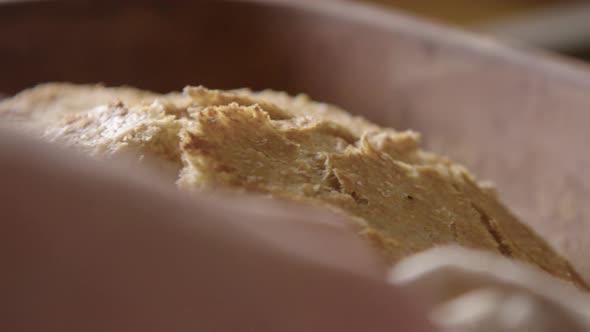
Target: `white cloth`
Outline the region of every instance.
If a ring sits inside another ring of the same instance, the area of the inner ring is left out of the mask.
[[[590,294],[580,290],[568,283],[558,279],[535,267],[494,254],[455,246],[447,246],[432,249],[409,257],[397,264],[390,272],[390,281],[407,289],[426,305],[434,322],[442,331],[455,332],[514,332],[533,331],[537,332],[562,331],[574,332],[581,331],[590,331]]]

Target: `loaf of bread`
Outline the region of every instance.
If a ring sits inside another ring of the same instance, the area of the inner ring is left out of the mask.
[[[481,184],[463,167],[431,152],[420,150],[418,133],[383,128],[362,118],[353,116],[334,106],[311,101],[306,95],[290,96],[281,92],[270,91],[254,92],[247,90],[219,91],[189,86],[181,93],[160,94],[128,88],[108,88],[98,85],[45,84],[25,91],[0,103],[2,122],[16,124],[47,139],[76,147],[92,155],[108,158],[123,154],[132,156],[138,161],[157,159],[169,164],[180,189],[201,191],[224,190],[266,193],[276,198],[329,207],[344,215],[381,254],[386,262],[393,263],[411,254],[439,245],[453,244],[486,250],[527,263],[583,288],[587,287],[571,266],[531,229],[517,220],[499,201],[492,188]]]

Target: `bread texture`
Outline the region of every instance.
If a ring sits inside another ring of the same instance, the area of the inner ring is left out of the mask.
[[[481,185],[465,168],[438,155],[419,149],[419,133],[380,127],[362,118],[353,116],[335,106],[311,101],[306,95],[290,96],[281,92],[270,91],[254,92],[247,90],[220,91],[188,86],[180,93],[160,94],[129,88],[108,88],[98,85],[45,84],[25,91],[0,103],[0,116],[3,122],[15,123],[50,140],[74,146],[92,155],[108,158],[123,154],[132,156],[139,161],[147,158],[160,160],[172,165],[178,187],[187,190],[211,191],[216,190],[247,191],[269,194],[276,198],[328,207],[341,213],[381,254],[385,262],[394,263],[407,256],[438,245],[455,244],[470,248],[483,249],[533,265],[553,275],[586,288],[582,280],[566,261],[532,230],[517,220],[499,200],[489,186]]]

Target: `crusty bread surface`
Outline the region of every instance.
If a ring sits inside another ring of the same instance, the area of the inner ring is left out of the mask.
[[[586,287],[567,261],[554,252],[547,243],[528,227],[517,220],[497,198],[492,188],[481,184],[463,167],[436,154],[420,150],[418,133],[384,128],[349,114],[335,106],[312,101],[305,95],[292,96],[274,91],[253,92],[248,90],[219,91],[189,86],[179,93],[159,94],[127,87],[109,88],[99,85],[78,85],[53,83],[41,85],[0,102],[0,118],[3,123],[15,124],[47,139],[76,147],[92,155],[109,158],[124,154],[133,156],[137,161],[158,159],[170,165],[178,186],[186,190],[212,191],[217,190],[247,191],[270,194],[274,197],[328,207],[341,213],[382,255],[385,262],[393,263],[409,255],[438,245],[453,244],[488,250],[535,266],[555,276]]]

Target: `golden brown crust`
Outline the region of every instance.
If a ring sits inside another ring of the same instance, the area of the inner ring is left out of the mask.
[[[489,186],[480,186],[464,168],[432,153],[420,150],[416,133],[383,128],[329,105],[313,102],[304,96],[290,97],[283,93],[268,91],[255,93],[245,90],[226,92],[208,90],[202,87],[186,87],[183,94],[159,95],[113,89],[112,94],[143,96],[143,103],[136,98],[126,103],[112,103],[93,108],[83,107],[64,116],[61,122],[45,125],[47,137],[83,147],[92,153],[112,155],[125,151],[149,154],[176,163],[181,169],[177,184],[182,188],[190,190],[224,188],[265,192],[277,197],[329,207],[350,217],[351,222],[357,225],[360,233],[376,246],[389,262],[394,262],[408,255],[434,246],[455,243],[468,247],[486,249],[536,266],[554,275],[583,286],[583,282],[571,267],[529,228],[518,221],[497,199]]]

